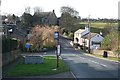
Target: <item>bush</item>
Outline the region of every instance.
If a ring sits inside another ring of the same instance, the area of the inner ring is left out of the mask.
[[[65,31],[63,34],[64,36],[68,36],[68,35]]]
[[[72,40],[74,35],[75,34],[71,33],[69,34],[69,38],[72,38]]]
[[[114,51],[117,50],[118,46],[118,33],[116,31],[112,31],[114,32],[111,32],[106,36],[105,37],[103,41],[102,40],[102,44],[101,48],[103,49],[110,50]]]
[[[58,28],[58,26],[50,26],[52,27],[46,26],[40,26],[38,25],[36,26],[32,29],[30,33],[34,36],[32,36],[30,37],[30,41],[27,41],[31,44],[33,45],[30,47],[30,50],[35,52],[38,51],[36,52],[43,50],[41,49],[48,47],[46,48],[50,48],[54,46],[55,44],[54,37],[54,33],[55,31],[59,31]]]

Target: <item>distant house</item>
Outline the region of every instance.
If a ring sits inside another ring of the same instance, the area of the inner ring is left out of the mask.
[[[104,38],[99,34],[97,33],[90,33],[89,35],[89,29],[86,25],[85,29],[81,29],[77,30],[74,34],[74,43],[78,43],[81,47],[84,47],[89,48],[89,39],[90,41],[90,49],[96,49],[100,47],[101,46],[101,42],[102,42]]]
[[[41,19],[39,20],[41,20],[41,24],[44,25],[56,25],[57,24],[57,20],[58,20],[54,10],[51,12],[40,12],[39,15]]]
[[[83,39],[81,38],[84,34],[85,35],[89,33],[89,29],[86,25],[85,28],[86,29],[81,29],[77,30],[74,34],[74,43],[79,43],[82,47],[83,44],[82,43]]]
[[[104,38],[99,34],[97,33],[90,33],[90,36],[92,37],[89,37],[89,34],[87,34],[81,37],[83,40],[83,46],[86,46],[84,47],[89,48],[89,40],[90,38],[90,49],[97,49],[101,46],[101,42],[102,42]]]

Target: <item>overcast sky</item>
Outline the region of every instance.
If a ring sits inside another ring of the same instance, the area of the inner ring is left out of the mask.
[[[57,16],[58,18],[61,14],[60,13],[60,8],[63,6],[70,6],[77,10],[78,11],[80,16],[83,18],[89,17],[88,16],[89,14],[91,18],[118,18],[118,3],[120,0],[2,0],[1,5],[1,13],[4,14],[10,14],[8,13],[18,15],[20,16],[25,10],[25,7],[29,7],[27,6],[31,7],[31,13],[33,13],[33,8],[38,6],[42,8],[43,8],[44,11],[49,12],[47,11],[52,11],[54,9]]]

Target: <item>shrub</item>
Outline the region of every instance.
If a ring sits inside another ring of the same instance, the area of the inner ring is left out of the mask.
[[[31,38],[30,39],[29,43],[32,44],[31,48],[29,48],[33,51],[38,51],[43,50],[41,49],[45,47],[43,46],[47,46],[47,49],[49,47],[53,47],[55,45],[54,36],[54,32],[57,31],[58,31],[58,27],[56,26],[50,26],[52,27],[46,26],[38,26],[40,25],[36,26],[32,29],[30,33],[34,36],[29,37]]]
[[[69,33],[69,38],[72,38],[73,39],[74,34],[73,33]]]
[[[118,35],[117,31],[112,31],[114,32],[110,32],[107,36],[106,35],[102,43],[102,47],[101,45],[102,49],[113,50],[114,51],[118,49]]]

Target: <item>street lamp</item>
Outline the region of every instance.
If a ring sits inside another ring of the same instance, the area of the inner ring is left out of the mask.
[[[90,54],[90,41],[91,37],[90,26],[90,19],[89,21],[90,17],[90,14],[88,17],[88,22],[89,34],[89,46],[88,51]]]

